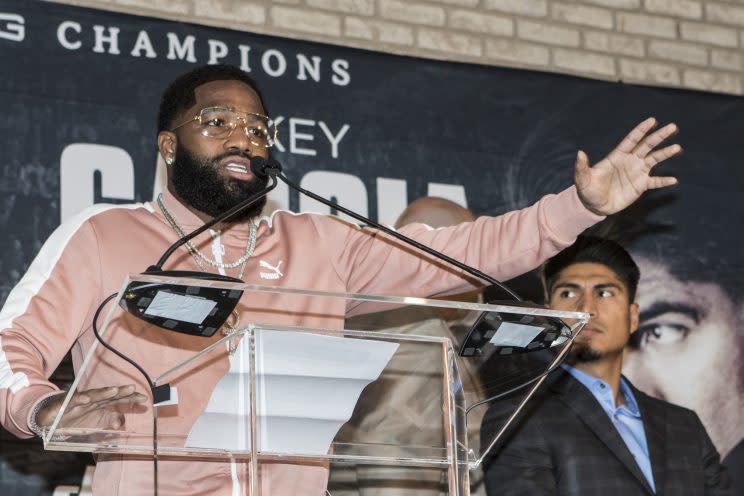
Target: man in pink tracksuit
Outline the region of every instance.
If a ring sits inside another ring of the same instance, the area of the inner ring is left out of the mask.
[[[60,226],[45,244],[21,281],[11,292],[0,315],[0,423],[13,434],[27,438],[51,423],[64,395],[48,378],[70,347],[76,369],[94,341],[91,324],[95,310],[106,296],[117,291],[126,275],[143,271],[180,237],[264,187],[266,181],[250,173],[250,158],[268,156],[273,127],[255,83],[237,67],[206,65],[180,77],[165,91],[160,107],[158,145],[168,169],[168,189],[157,202],[120,206],[95,206]],[[279,211],[268,218],[259,216],[262,205],[257,206],[197,237],[192,246],[179,249],[164,268],[224,273],[250,283],[341,292],[426,296],[463,292],[473,288],[459,271],[441,269],[427,257],[402,248],[400,241],[330,216]],[[656,121],[648,119],[637,126],[607,157],[591,167],[584,152],[577,153],[573,186],[556,195],[549,195],[526,209],[437,230],[415,223],[400,232],[503,280],[529,271],[568,245],[587,227],[629,205],[646,190],[675,184],[675,179],[649,176],[653,166],[681,151],[678,144],[655,149],[677,130],[673,123],[651,133]],[[146,432],[151,422],[149,388],[133,368],[100,347],[60,425],[64,426],[96,425]],[[218,332],[210,339],[171,332],[145,332],[147,325],[120,311],[106,332],[109,342],[156,376],[223,335]],[[332,299],[260,296],[252,292],[236,308],[246,321],[325,328],[342,328],[345,317],[360,310]],[[244,465],[232,461],[160,461],[160,495],[244,495],[248,483]],[[230,355],[219,347],[203,362],[170,381],[179,390],[179,404],[158,414],[161,434],[185,435],[204,410],[214,386],[228,371]],[[152,493],[152,461],[116,455],[99,455],[93,484],[95,494],[138,496]],[[262,494],[321,496],[325,491],[327,467],[280,463],[263,466],[259,475]]]

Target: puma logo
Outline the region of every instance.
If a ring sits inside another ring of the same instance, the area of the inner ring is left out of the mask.
[[[280,261],[276,266],[273,266],[264,260],[260,260],[259,265],[263,268],[271,270],[271,272],[260,271],[259,274],[262,279],[271,280],[276,280],[283,276],[283,274],[280,270],[280,267],[283,262],[284,261]]]

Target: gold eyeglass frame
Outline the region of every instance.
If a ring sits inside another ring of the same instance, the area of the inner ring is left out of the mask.
[[[256,143],[252,138],[247,125],[247,116],[253,116],[265,119],[267,123],[274,121],[270,117],[259,113],[241,111],[231,107],[205,107],[199,111],[197,115],[177,125],[170,130],[172,132],[192,122],[196,121],[203,127],[200,132],[201,135],[213,139],[228,139],[238,127],[242,127],[251,144],[258,147],[271,148],[276,141],[278,134],[278,128],[274,123],[273,128],[273,134],[266,129],[267,135],[267,144]],[[229,126],[230,128],[226,136],[221,137],[217,137],[206,134],[207,129],[202,120],[202,114],[208,110],[221,110],[233,112],[242,120],[243,125],[239,126],[237,123],[233,126]],[[271,133],[274,136],[269,136]]]

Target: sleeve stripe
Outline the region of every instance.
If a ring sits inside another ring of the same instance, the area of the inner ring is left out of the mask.
[[[14,393],[30,384],[27,377],[24,373],[13,373],[5,353],[2,347],[2,331],[12,326],[14,320],[25,312],[33,298],[48,279],[62,254],[67,244],[83,223],[93,216],[115,208],[135,209],[142,208],[142,204],[119,205],[99,204],[86,209],[59,226],[46,241],[23,277],[10,293],[0,313],[0,389],[9,389]]]
[[[2,343],[0,338],[0,389],[10,389],[11,392],[15,394],[20,390],[30,385],[28,378],[25,373],[13,373],[8,362],[5,354],[1,348]]]

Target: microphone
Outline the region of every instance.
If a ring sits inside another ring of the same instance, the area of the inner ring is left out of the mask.
[[[515,292],[502,283],[491,276],[475,268],[463,263],[387,227],[322,197],[301,187],[290,180],[283,174],[281,165],[276,159],[270,158],[265,166],[261,167],[260,172],[270,177],[277,177],[293,189],[309,197],[341,212],[361,222],[369,225],[417,249],[426,253],[486,282],[491,285],[499,287],[520,303],[523,299]]]
[[[532,338],[518,344],[496,340],[500,327],[507,331],[515,325],[524,325],[521,315],[490,311],[481,314],[467,334],[460,347],[460,356],[473,357],[497,352],[502,355],[524,353],[545,349],[561,344],[571,337],[570,329],[562,320],[552,317],[531,318],[530,323],[534,333]],[[503,290],[515,300],[517,306],[528,306],[519,295],[504,284],[486,273],[448,256],[393,230],[301,187],[290,180],[282,173],[282,167],[276,159],[270,158],[268,162],[260,171],[270,177],[277,177],[294,190],[375,228],[413,247]]]
[[[208,285],[199,286],[178,284],[132,282],[125,289],[119,305],[132,315],[151,324],[170,330],[193,335],[212,336],[224,323],[233,311],[243,293],[242,290],[225,289]],[[205,272],[181,270],[162,270],[163,266],[170,256],[181,246],[216,224],[226,221],[257,202],[277,186],[275,166],[262,157],[253,157],[250,161],[251,170],[256,176],[269,177],[271,183],[261,190],[179,239],[166,250],[155,265],[150,266],[141,274],[172,278],[187,278],[218,282],[243,283],[241,279],[224,275]]]
[[[156,264],[149,267],[145,273],[149,274],[166,275],[176,275],[182,273],[206,275],[210,277],[200,277],[209,279],[212,276],[218,276],[226,280],[242,282],[238,279],[220,275],[193,271],[163,271],[162,267],[175,250],[214,225],[228,220],[237,214],[255,203],[265,196],[277,186],[276,175],[268,175],[265,171],[270,170],[274,167],[268,160],[262,157],[253,157],[250,161],[250,166],[251,170],[255,175],[263,177],[269,176],[271,182],[268,186],[224,212],[178,240],[169,247],[160,258]],[[195,277],[191,275],[180,277]]]
[[[225,322],[233,312],[243,294],[244,290],[226,289],[209,285],[188,285],[172,283],[153,283],[136,281],[128,283],[118,303],[120,307],[133,316],[150,324],[169,330],[195,336],[211,337]],[[175,250],[214,225],[226,221],[267,195],[278,184],[275,175],[269,175],[271,184],[179,239],[166,250],[155,265],[149,267],[141,274],[172,278],[187,278],[218,282],[243,283],[241,279],[218,274],[179,270],[163,270],[162,267]],[[169,383],[157,385],[140,365],[106,342],[99,333],[97,322],[103,307],[118,294],[114,292],[102,302],[96,311],[92,324],[93,333],[98,341],[106,348],[136,368],[148,382],[153,396],[153,415],[158,404],[170,400],[171,388]],[[256,176],[267,177],[265,170],[273,171],[272,166],[262,157],[253,157],[250,161],[251,170]],[[153,452],[157,454],[157,422],[153,416]],[[157,474],[157,456],[155,456],[155,473]],[[157,493],[157,475],[155,485]]]
[[[274,181],[277,175],[282,173],[283,168],[279,162],[275,159],[271,158],[267,160],[261,157],[257,157],[253,159],[252,158],[250,163],[251,171],[256,175],[263,177],[270,176]]]

